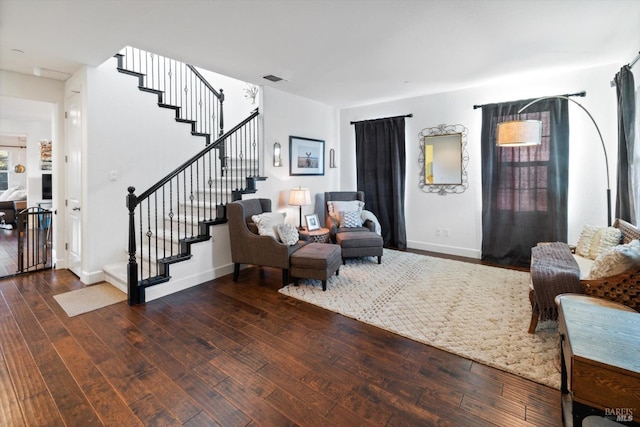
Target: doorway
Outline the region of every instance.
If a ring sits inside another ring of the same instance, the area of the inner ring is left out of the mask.
[[[49,149],[54,136],[54,118],[55,104],[45,102],[1,96],[0,118],[2,125],[0,132],[0,145],[9,146],[0,150],[8,151],[9,156],[6,166],[6,185],[0,188],[0,198],[20,199],[7,204],[11,217],[0,230],[0,278],[14,275],[31,265],[31,261],[24,258],[27,245],[34,255],[36,240],[26,243],[20,250],[18,223],[18,214],[28,208],[49,209],[53,204],[53,191],[47,196],[43,183],[54,174],[52,163],[47,159],[43,162],[41,154],[41,141],[49,142]],[[51,268],[54,263],[51,254],[53,249],[51,224],[54,222],[50,220],[47,244],[37,249],[36,263]],[[35,237],[34,229],[30,228],[23,231],[30,231],[24,238]],[[14,195],[9,197],[8,190],[19,190],[20,196]],[[42,262],[46,257],[47,263]]]

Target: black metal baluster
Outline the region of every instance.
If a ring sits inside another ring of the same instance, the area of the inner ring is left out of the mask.
[[[212,159],[211,152],[210,150],[204,158],[208,158],[208,166],[207,183],[209,194],[210,204],[210,208],[209,219],[214,219],[212,211],[216,205],[216,200],[214,200],[212,190],[212,177],[211,173],[212,167]]]
[[[146,200],[147,206],[147,243],[148,247],[147,249],[148,263],[149,277],[151,277],[152,270],[151,267],[151,239],[153,234],[150,227],[151,227],[151,218],[150,209],[151,205],[149,199]]]
[[[165,191],[165,186],[163,186],[162,189],[162,208],[161,223],[162,229],[163,251],[163,258],[167,257],[166,252],[166,246],[167,242],[166,235],[166,228],[164,225],[166,216],[166,212],[165,207],[166,209],[165,196],[166,198]]]
[[[202,162],[202,195],[203,211],[203,215],[202,220],[205,221],[210,218],[210,209],[207,213],[207,202],[206,179],[206,156],[202,156],[201,160]]]
[[[188,236],[187,235],[187,205],[186,192],[187,194],[186,187],[186,168],[183,174],[183,193],[184,203],[183,207],[184,211],[184,237]]]
[[[140,250],[138,251],[140,258],[139,268],[140,270],[139,279],[142,280],[144,279],[143,266],[144,265],[143,238],[144,233],[143,228],[143,208],[141,202],[138,206],[139,214],[139,231],[140,229],[139,238],[139,243]],[[132,188],[134,187],[129,187]]]
[[[180,231],[180,222],[181,218],[180,207],[180,176],[178,173],[176,176],[176,209],[178,217],[176,222],[177,224],[177,236],[178,242],[181,236]]]
[[[194,236],[194,230],[193,226],[194,226],[193,222],[194,208],[193,203],[194,199],[193,186],[193,167],[191,164],[189,167],[189,174],[190,182],[189,186],[190,192],[189,201],[190,199],[189,207],[190,205],[191,228],[190,233],[191,231],[191,236]]]
[[[168,216],[169,216],[170,238],[170,243],[171,241],[170,250],[170,256],[174,256],[173,247],[173,215],[174,217],[173,208],[173,180],[169,181],[169,211]]]
[[[198,161],[195,162],[196,168],[196,175],[195,179],[196,185],[196,203],[197,217],[196,219],[199,224],[199,222],[201,217],[200,214],[200,198],[199,187],[200,183],[199,176],[199,172],[200,166]],[[201,234],[199,233],[199,229],[198,228],[198,234]]]

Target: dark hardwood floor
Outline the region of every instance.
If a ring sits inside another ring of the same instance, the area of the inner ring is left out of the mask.
[[[17,259],[18,247],[17,240],[18,231],[14,229],[11,230],[0,228],[0,278],[14,275],[18,271]]]
[[[17,426],[173,425],[355,426],[561,426],[560,395],[558,391],[393,334],[279,294],[281,271],[255,267],[241,271],[239,283],[233,283],[230,275],[134,308],[121,303],[69,319],[52,296],[84,286],[69,270],[51,270],[0,280],[0,425]]]

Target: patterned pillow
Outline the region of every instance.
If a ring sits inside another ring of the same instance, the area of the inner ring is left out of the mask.
[[[278,224],[284,223],[285,213],[275,212],[266,212],[261,214],[255,215],[252,216],[252,219],[258,228],[258,234],[262,236],[269,236],[277,240],[278,240],[276,228]]]
[[[601,227],[594,226],[590,225],[585,225],[582,231],[576,246],[576,254],[584,257],[589,258],[589,254],[593,239],[596,233]]]
[[[622,273],[637,265],[640,265],[640,240],[633,240],[630,243],[616,246],[605,251],[597,257],[593,264],[589,274],[589,279],[599,279],[608,277]]]
[[[620,244],[621,242],[622,234],[620,229],[613,227],[599,228],[593,238],[589,252],[589,258],[595,260],[600,254],[609,249]]]
[[[294,245],[298,242],[299,238],[299,233],[295,225],[287,223],[277,224],[277,231],[281,242],[287,245]]]
[[[356,211],[339,211],[340,223],[340,227],[349,228],[356,228],[362,226],[362,222],[360,212]]]
[[[340,212],[345,211],[356,211],[360,214],[364,206],[364,202],[356,200],[350,201],[331,201],[327,202],[328,211],[330,216],[339,224],[341,220],[340,219]]]

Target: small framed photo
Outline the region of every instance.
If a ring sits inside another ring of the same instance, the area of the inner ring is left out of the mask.
[[[318,140],[293,136],[289,136],[290,148],[290,176],[311,175],[324,175],[324,140]]]
[[[305,219],[307,226],[308,231],[312,231],[320,229],[320,225],[319,221],[318,216],[317,214],[311,214],[309,215],[305,215]]]

